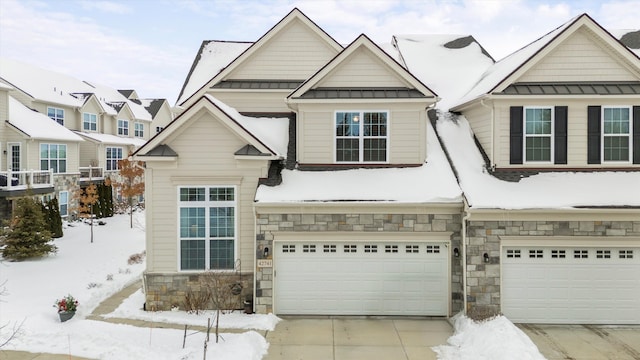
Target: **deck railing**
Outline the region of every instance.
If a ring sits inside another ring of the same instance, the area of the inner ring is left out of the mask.
[[[100,179],[104,178],[104,168],[100,167],[93,167],[89,166],[91,167],[79,167],[80,177],[82,180],[95,179]]]
[[[52,187],[54,186],[53,179],[53,169],[47,170],[33,170],[15,171],[11,170],[5,171],[0,171],[0,189],[5,190],[23,190],[29,188],[41,188]]]

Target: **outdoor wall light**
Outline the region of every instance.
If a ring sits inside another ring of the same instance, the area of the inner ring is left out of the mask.
[[[453,249],[453,252],[455,257],[459,257],[460,256],[460,252],[458,248],[457,247]]]
[[[488,253],[484,253],[483,256],[485,264],[486,263],[488,263],[490,259],[489,260],[489,256]]]
[[[263,258],[268,258],[269,254],[269,249],[268,247],[264,247],[263,256]]]

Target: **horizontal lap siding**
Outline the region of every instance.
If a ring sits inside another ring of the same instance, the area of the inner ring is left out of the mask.
[[[343,87],[347,88],[362,87],[409,87],[406,83],[401,80],[378,58],[367,49],[361,48],[352,53],[350,57],[340,64],[340,66],[318,84],[317,87]]]
[[[274,79],[303,80],[308,78],[327,62],[335,56],[336,51],[328,46],[325,41],[300,21],[296,20],[282,30],[260,48],[248,59],[235,70],[226,79]]]
[[[335,142],[334,137],[334,111],[328,111],[305,111],[299,126],[299,130],[301,135],[298,150],[298,155],[300,163],[334,163]]]
[[[100,163],[100,158],[104,159],[104,155],[99,157],[98,150],[98,145],[88,141],[83,142],[79,143],[79,154],[80,162],[79,166],[83,167],[87,167],[93,164],[94,166],[101,167],[105,167],[104,161]]]
[[[593,39],[586,30],[579,30],[563,42],[554,50],[518,79],[518,82],[547,82],[552,81],[556,82],[577,81],[638,81],[637,77],[633,76],[626,68],[613,58],[613,52],[607,50],[604,45]]]
[[[237,202],[238,255],[241,260],[243,271],[250,271],[253,267],[254,249],[254,228],[253,203],[259,178],[265,176],[269,161],[243,161],[234,159],[234,151],[247,144],[208,114],[198,114],[185,130],[169,141],[168,145],[178,153],[177,168],[159,163],[147,162],[147,167],[153,168],[153,214],[152,225],[146,228],[152,229],[148,241],[153,248],[153,258],[147,270],[157,272],[175,272],[178,268],[178,240],[177,187],[183,185],[236,185],[219,179],[224,177],[243,178],[237,186],[238,195]],[[180,177],[179,181],[174,179]]]
[[[493,145],[491,142],[491,109],[478,104],[465,111],[465,115],[475,135],[487,154],[491,154]],[[489,101],[486,106],[493,106]]]
[[[423,163],[426,159],[426,120],[424,111],[398,111],[391,112],[390,121],[391,123],[389,136],[390,146],[390,155],[389,159],[391,163],[402,164],[418,164]]]

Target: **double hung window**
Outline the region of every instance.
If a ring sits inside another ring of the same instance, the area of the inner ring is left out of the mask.
[[[118,119],[117,122],[117,129],[118,135],[127,136],[129,135],[129,122],[128,120]]]
[[[40,144],[40,170],[47,170],[52,169],[54,173],[66,173],[66,157],[67,149],[65,144]]]
[[[83,113],[83,130],[88,131],[97,131],[97,116],[96,114],[88,113]]]
[[[47,107],[47,115],[53,120],[57,122],[61,125],[64,125],[64,110],[59,108],[51,107]]]
[[[526,107],[524,119],[525,123],[524,139],[525,159],[526,162],[551,162],[553,151],[552,131],[553,127],[553,109],[550,107]]]
[[[137,137],[141,138],[144,137],[144,125],[143,123],[135,122],[134,125],[134,136]]]
[[[120,147],[106,147],[106,170],[110,171],[119,169],[118,165],[118,161],[123,159],[123,149]]]
[[[612,162],[629,162],[631,158],[631,111],[630,107],[603,107],[602,110],[602,160]]]
[[[335,147],[336,151],[335,158],[337,163],[383,163],[387,162],[388,156],[388,112],[348,111],[350,112],[336,112],[335,121]]]

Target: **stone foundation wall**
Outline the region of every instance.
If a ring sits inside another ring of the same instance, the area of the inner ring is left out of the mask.
[[[468,239],[467,250],[467,313],[472,317],[481,319],[500,314],[500,282],[500,236],[591,236],[605,238],[609,236],[640,236],[640,221],[623,221],[619,222],[611,221],[469,221],[467,232]],[[485,262],[483,256],[487,252],[490,261]]]
[[[74,209],[78,208],[77,200],[74,196],[74,194],[79,188],[79,174],[55,174],[53,178],[54,182],[54,196],[59,198],[59,191],[68,191],[68,205],[67,207],[68,215],[71,219],[75,218]]]
[[[273,249],[273,232],[321,232],[325,231],[364,232],[387,232],[391,233],[406,232],[454,232],[450,239],[452,248],[459,248],[461,244],[461,214],[456,214],[257,214],[257,247],[256,251],[257,257],[261,258],[265,248]],[[256,274],[257,287],[256,292],[256,313],[269,313],[273,311],[273,268],[258,268]],[[451,308],[454,314],[462,309],[462,268],[460,258],[455,258],[452,251],[451,265],[452,281],[451,287],[452,297]]]
[[[206,273],[192,274],[168,274],[144,273],[143,276],[146,306],[146,310],[151,311],[164,311],[171,310],[172,307],[177,307],[184,311],[186,297],[189,292],[197,296],[201,294],[205,291],[207,286]],[[229,278],[228,280],[233,284],[239,283],[241,286],[241,290],[237,297],[237,309],[243,309],[243,301],[253,298],[253,273],[242,273],[241,275],[233,273],[225,274],[221,275]],[[206,306],[207,310],[216,308],[210,300]]]

